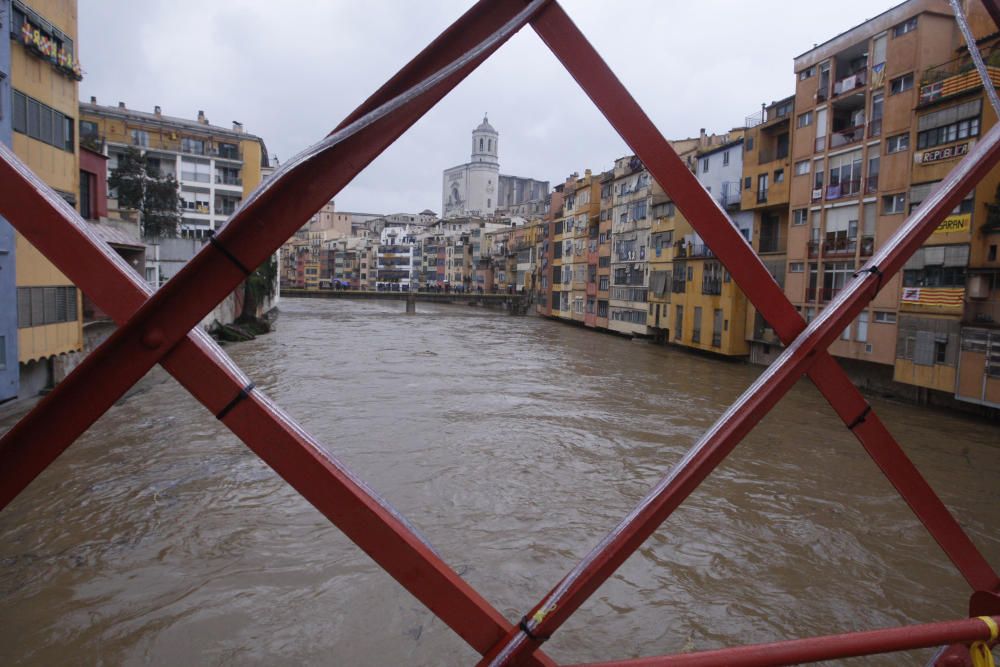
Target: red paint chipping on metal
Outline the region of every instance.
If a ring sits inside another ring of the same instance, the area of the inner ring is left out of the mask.
[[[0,440],[0,509],[14,498],[151,367],[159,362],[214,415],[230,404],[250,382],[203,332],[191,328],[245,277],[237,265],[257,266],[312,214],[528,21],[679,207],[788,348],[629,516],[529,613],[521,626],[514,626],[448,567],[395,511],[259,392],[253,391],[223,416],[223,422],[271,467],[482,656],[484,664],[555,664],[537,649],[618,568],[726,456],[804,373],[808,375],[974,590],[971,613],[998,613],[1000,579],[825,348],[875,295],[886,277],[896,272],[970,188],[1000,161],[1000,125],[995,126],[832,304],[808,328],[752,250],[557,3],[540,0],[481,0],[342,122],[325,144],[258,192],[216,237],[225,252],[210,243],[166,286],[155,294],[92,235],[78,215],[29,173],[9,150],[0,146],[0,213],[121,325],[119,330]],[[602,664],[607,665],[777,665],[950,644],[948,660],[968,654],[962,644],[989,637],[984,622],[973,619]],[[997,2],[984,0],[993,18],[1000,19]]]

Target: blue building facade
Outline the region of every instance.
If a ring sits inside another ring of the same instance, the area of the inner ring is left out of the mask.
[[[17,397],[19,372],[17,340],[17,297],[15,277],[15,241],[13,229],[5,219],[0,216],[0,402]],[[12,143],[10,70],[11,66],[11,42],[8,34],[15,28],[9,24],[12,16],[9,0],[0,0],[0,141],[9,147]]]

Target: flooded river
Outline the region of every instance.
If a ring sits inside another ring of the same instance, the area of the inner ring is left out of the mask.
[[[753,366],[729,363],[551,322],[461,306],[419,304],[417,316],[404,316],[402,303],[285,300],[277,332],[227,349],[262,389],[412,521],[448,562],[510,620],[518,619],[610,529],[761,371]],[[288,487],[174,382],[167,378],[117,405],[0,515],[0,664],[187,664],[461,665],[474,663],[476,654]],[[814,388],[803,381],[704,484],[544,647],[560,663],[657,654],[962,617],[969,589]],[[875,399],[875,408],[994,565],[1000,565],[1000,429],[983,421]],[[861,665],[924,664],[929,651],[849,662]]]

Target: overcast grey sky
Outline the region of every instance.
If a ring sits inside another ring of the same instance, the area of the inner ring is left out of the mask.
[[[212,123],[228,127],[234,119],[265,140],[271,154],[285,160],[323,136],[472,4],[471,0],[336,0],[307,2],[263,0],[80,0],[78,51],[86,75],[80,86],[81,100],[95,95],[103,105],[124,102],[131,108],[149,111],[159,104],[164,113],[193,119],[201,108]],[[563,6],[668,139],[697,135],[700,127],[719,133],[741,124],[747,113],[794,92],[793,57],[897,3],[871,0],[841,0],[835,6],[800,0],[698,0],[679,2],[671,0],[563,0]],[[628,149],[529,27],[524,28],[336,197],[336,209],[385,213],[441,209],[441,170],[469,160],[469,135],[486,111],[500,135],[501,172],[558,182],[574,171],[606,169]]]

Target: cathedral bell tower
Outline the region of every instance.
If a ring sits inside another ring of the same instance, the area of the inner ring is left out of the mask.
[[[471,161],[473,164],[478,163],[487,163],[499,166],[498,157],[498,133],[489,123],[485,115],[481,124],[473,130],[472,137],[472,144]]]

